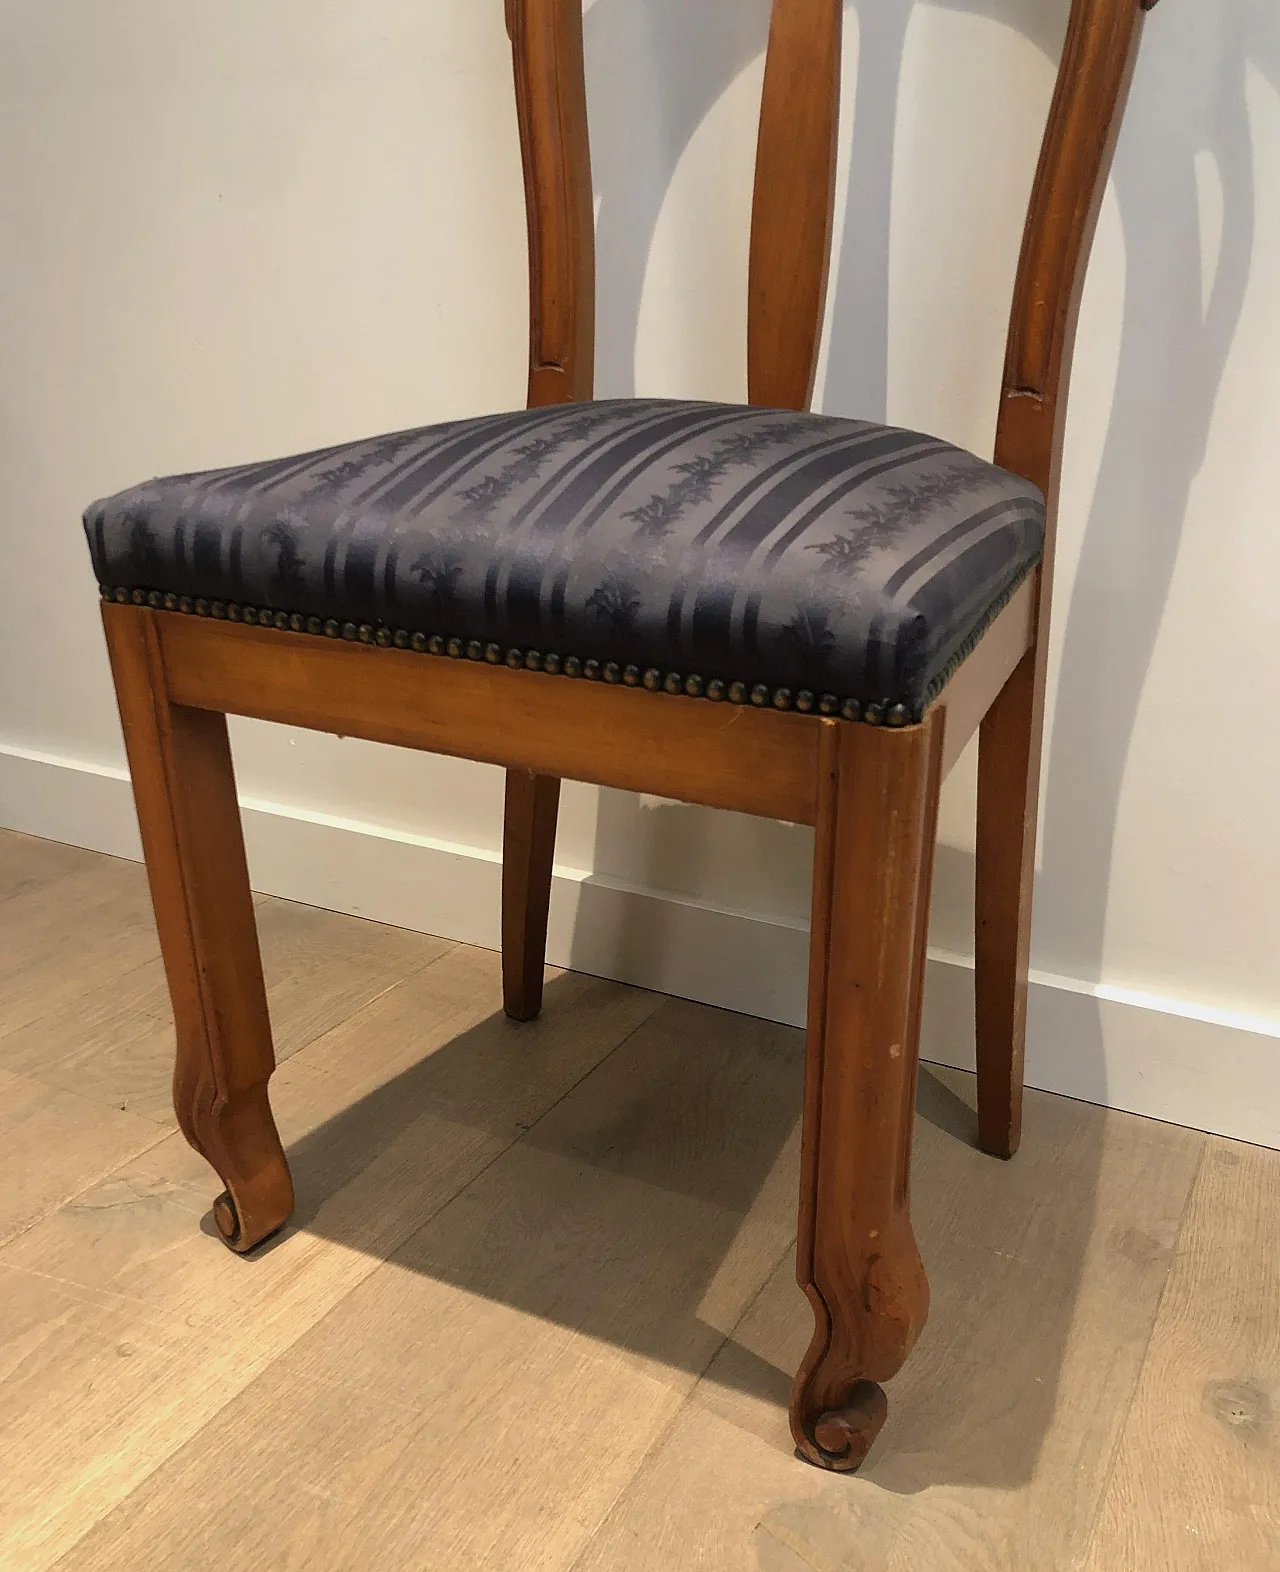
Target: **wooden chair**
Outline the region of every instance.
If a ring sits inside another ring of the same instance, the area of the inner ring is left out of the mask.
[[[929,1294],[909,1215],[910,1154],[932,859],[940,781],[976,730],[980,735],[977,859],[977,1037],[980,1146],[1007,1159],[1019,1145],[1029,935],[1056,502],[1069,365],[1086,259],[1141,31],[1142,0],[1075,0],[1024,234],[993,467],[924,437],[803,415],[811,399],[831,241],[843,0],[774,0],[759,138],[750,260],[749,407],[591,404],[593,366],[594,234],[579,0],[508,0],[528,201],[532,308],[529,413],[364,443],[303,459],[153,483],[89,509],[86,519],[178,1036],[174,1100],[183,1132],[225,1184],[213,1212],[226,1243],[245,1253],[284,1225],[294,1205],[290,1173],[267,1099],[273,1051],[225,717],[228,712],[499,764],[507,768],[502,924],[504,1007],[518,1021],[539,1011],[559,785],[564,777],[817,826],[797,1270],[817,1327],[793,1388],[791,1427],[802,1456],[829,1469],[856,1469],[887,1415],[881,1386],[900,1369],[926,1318]],[[555,604],[595,537],[577,514],[541,545],[530,497],[568,496],[589,455],[606,449],[616,470],[640,426],[651,444],[594,513],[606,535],[601,584],[567,620],[580,644],[517,637],[521,616],[555,632]],[[633,585],[609,566],[619,557],[647,585],[678,569],[677,600],[728,574],[727,605],[749,584],[758,620],[772,595],[799,595],[821,558],[853,565],[821,608],[802,604],[776,639],[679,614],[645,623]],[[781,545],[714,556],[715,521],[671,546],[670,523],[689,500],[739,503],[751,520],[798,472],[819,499]],[[986,577],[934,602],[874,568],[924,541],[923,561],[949,529],[982,533],[964,511],[990,493],[1003,528],[955,559],[967,575],[981,557]],[[496,471],[472,468],[426,519],[359,501],[446,465],[470,444],[502,459]],[[564,560],[558,586],[517,605],[516,572],[531,551]],[[868,444],[914,478],[885,493],[862,460]],[[661,422],[689,436],[677,472],[651,449]],[[470,527],[494,560],[471,584]],[[617,523],[624,483],[652,497]],[[808,672],[844,672],[844,686],[803,685]],[[907,665],[886,667],[889,624]],[[407,574],[394,565],[400,547],[419,553]]]

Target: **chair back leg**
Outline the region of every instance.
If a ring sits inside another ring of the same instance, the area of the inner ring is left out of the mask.
[[[276,1066],[225,716],[170,703],[153,613],[144,608],[106,604],[103,615],[157,924],[176,1025],[175,1110],[185,1137],[218,1173],[227,1190],[214,1204],[214,1218],[225,1241],[239,1253],[251,1249],[286,1223],[295,1201],[288,1166],[268,1101],[267,1084]]]
[[[518,1021],[532,1020],[541,1010],[548,917],[560,790],[558,778],[517,770],[506,771],[502,890],[502,964],[504,1011],[511,1018]]]
[[[1021,1137],[1029,957],[1043,718],[1043,679],[1037,670],[1037,650],[1028,651],[985,717],[980,728],[976,871],[976,1036],[980,1148],[1006,1160],[1016,1153]]]
[[[930,891],[941,774],[944,714],[934,710],[920,726],[896,732],[827,721],[822,738],[815,859],[797,1277],[815,1312],[815,1335],[792,1390],[791,1423],[797,1449],[820,1467],[851,1471],[859,1467],[888,1413],[881,1383],[899,1372],[926,1319],[930,1294],[909,1215],[910,1162]]]

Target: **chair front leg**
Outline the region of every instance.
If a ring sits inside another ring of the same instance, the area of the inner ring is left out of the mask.
[[[502,971],[505,1014],[516,1021],[535,1019],[541,1009],[547,931],[560,790],[559,779],[511,769],[506,774],[502,890]]]
[[[886,1418],[887,1401],[880,1385],[899,1371],[928,1316],[929,1289],[908,1213],[910,1164],[930,889],[941,773],[943,716],[935,711],[918,727],[893,732],[839,722],[824,722],[817,820],[797,1277],[815,1311],[815,1336],[794,1382],[790,1422],[797,1447],[808,1460],[830,1470],[858,1469]]]
[[[214,1217],[224,1241],[237,1252],[247,1252],[285,1224],[295,1203],[289,1169],[268,1102],[267,1085],[275,1066],[266,997],[225,716],[170,703],[155,615],[147,609],[107,604],[103,615],[157,925],[176,1024],[175,1110],[185,1137],[218,1173],[227,1190],[214,1203]]]

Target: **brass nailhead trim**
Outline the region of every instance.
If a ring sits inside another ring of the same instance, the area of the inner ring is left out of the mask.
[[[160,591],[98,585],[103,600],[287,631],[399,649],[505,665],[509,667],[609,683],[738,704],[839,716],[847,721],[901,728],[918,722],[1033,570],[1034,564],[995,601],[982,622],[929,684],[923,704],[915,707],[889,699],[864,703],[853,697],[842,700],[835,694],[754,685],[663,670],[569,656],[502,648],[501,644],[388,627],[287,612]]]

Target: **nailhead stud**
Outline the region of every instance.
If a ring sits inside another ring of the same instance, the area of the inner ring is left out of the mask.
[[[129,600],[128,592],[123,588],[119,588],[115,590],[114,596],[115,602],[123,604]]]
[[[902,728],[920,720],[925,706],[912,707],[903,702],[877,701],[863,705],[855,698],[842,702],[835,694],[780,688],[771,692],[764,683],[748,687],[742,682],[668,672],[610,661],[602,665],[598,660],[512,649],[503,652],[499,644],[423,633],[311,616],[153,590],[98,585],[102,599],[261,626],[376,645],[486,661],[511,667],[630,686],[739,704],[749,701],[756,706],[840,716],[848,721]],[[950,664],[947,675],[952,675],[979,640],[973,636]],[[927,699],[946,684],[934,682]]]

